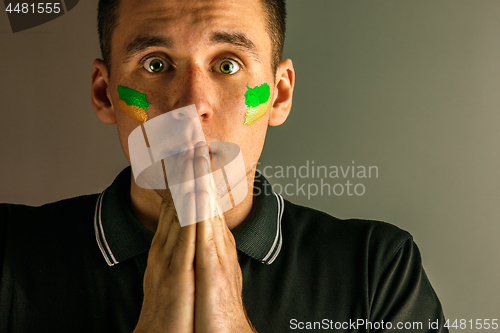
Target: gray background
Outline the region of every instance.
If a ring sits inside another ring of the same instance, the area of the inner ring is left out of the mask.
[[[354,217],[385,220],[411,232],[420,248],[425,268],[449,319],[500,319],[500,267],[498,237],[500,233],[500,64],[500,0],[387,0],[383,1],[363,0],[288,1],[289,18],[285,55],[293,60],[298,75],[292,114],[283,126],[270,129],[259,170],[266,166],[301,166],[312,161],[317,165],[346,167],[350,165],[379,166],[379,178],[349,180],[354,183],[363,183],[367,191],[363,196],[333,195],[316,196],[310,199],[303,195],[284,196],[294,202],[319,209],[341,218]],[[101,191],[127,163],[119,145],[115,127],[102,124],[94,114],[90,101],[90,80],[93,59],[99,56],[95,14],[97,0],[86,0],[62,17],[41,26],[15,34],[11,32],[5,11],[0,13],[0,92],[1,110],[0,133],[0,202],[23,203],[36,205],[73,196]],[[297,180],[272,178],[272,182],[286,185]],[[330,184],[345,183],[346,179],[326,179]],[[299,179],[303,183],[320,183],[317,179]]]

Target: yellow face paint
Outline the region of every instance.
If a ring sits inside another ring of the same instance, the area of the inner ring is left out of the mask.
[[[131,106],[127,105],[125,101],[119,99],[117,103],[121,110],[131,118],[136,121],[140,123],[145,123],[148,119],[148,115],[147,111],[143,109],[136,106]]]
[[[247,85],[247,92],[245,93],[247,109],[245,116],[245,120],[244,125],[251,125],[261,118],[267,111],[269,107],[270,103],[270,88],[267,83],[263,83],[262,85],[251,88]]]
[[[251,125],[261,118],[267,111],[270,104],[270,99],[268,99],[268,101],[263,104],[260,105],[255,107],[251,107],[247,109],[245,116],[245,120],[244,125]]]
[[[118,87],[119,99],[117,103],[124,113],[134,120],[140,123],[144,123],[148,120],[148,116],[147,109],[151,103],[148,102],[145,94],[139,93],[138,91],[119,85]]]

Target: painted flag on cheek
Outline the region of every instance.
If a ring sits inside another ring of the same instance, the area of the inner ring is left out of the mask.
[[[141,93],[133,89],[123,86],[119,85],[118,87],[119,99],[117,103],[124,113],[137,122],[142,124],[148,120],[148,115],[147,110],[150,104],[146,98],[146,94]]]
[[[245,116],[245,120],[244,125],[251,125],[261,118],[267,111],[269,107],[270,103],[270,88],[267,83],[263,83],[262,85],[251,88],[247,86],[248,90],[245,94],[247,110]]]

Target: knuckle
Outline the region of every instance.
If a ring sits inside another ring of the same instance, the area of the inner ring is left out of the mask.
[[[178,267],[179,265],[182,266],[187,263],[188,259],[187,256],[188,252],[186,246],[187,241],[178,241],[174,246],[172,249],[172,255],[170,265]]]
[[[172,260],[177,259],[181,256],[182,256],[185,251],[185,247],[183,246],[182,242],[178,241],[174,246],[172,249]]]

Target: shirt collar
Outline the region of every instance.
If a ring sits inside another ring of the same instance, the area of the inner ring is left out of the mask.
[[[96,241],[108,265],[112,266],[149,250],[154,234],[137,221],[132,213],[130,205],[130,192],[131,168],[127,167],[118,175],[110,186],[100,194],[96,204],[94,222]],[[257,171],[255,178],[253,190],[254,198],[252,208],[249,214],[242,223],[232,230],[236,243],[237,249],[252,258],[266,264],[272,264],[280,252],[282,244],[281,221],[284,208],[284,202],[282,196],[273,192],[270,183]]]

